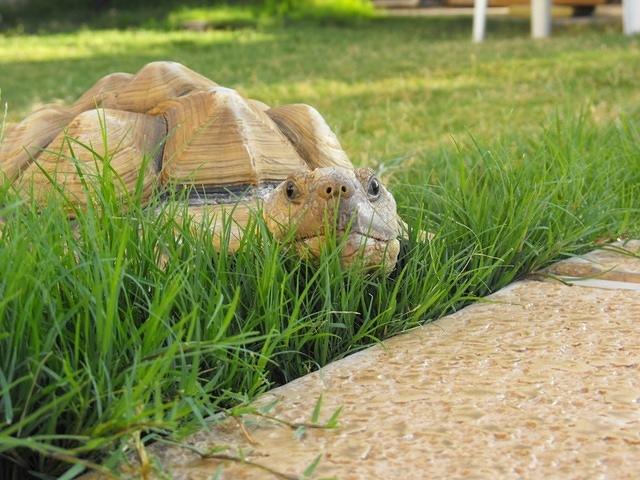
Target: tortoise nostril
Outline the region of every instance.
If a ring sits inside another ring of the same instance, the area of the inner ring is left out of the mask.
[[[335,198],[349,198],[353,193],[353,189],[346,180],[342,179],[329,178],[319,185],[317,192],[323,198],[327,200]]]

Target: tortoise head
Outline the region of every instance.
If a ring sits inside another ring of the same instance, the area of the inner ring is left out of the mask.
[[[349,264],[360,258],[365,267],[379,266],[388,271],[394,268],[398,256],[400,227],[394,198],[369,168],[354,169],[335,167],[326,167],[291,175],[265,198],[263,208],[265,219],[269,229],[276,238],[284,238],[293,228],[296,247],[303,255],[317,257],[332,235],[339,235],[337,241],[344,241],[345,245],[341,252],[343,264]]]

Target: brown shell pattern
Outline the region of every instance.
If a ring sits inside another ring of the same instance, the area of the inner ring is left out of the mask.
[[[144,66],[137,74],[116,73],[103,77],[71,106],[50,105],[37,110],[9,130],[0,148],[0,173],[15,184],[19,193],[45,199],[53,188],[50,179],[54,179],[78,204],[83,202],[83,182],[99,175],[103,168],[101,161],[107,154],[111,161],[110,166],[117,176],[123,192],[132,192],[143,172],[143,190],[148,197],[158,183],[168,186],[193,186],[222,189],[234,186],[254,186],[281,181],[293,172],[329,166],[353,168],[335,135],[318,112],[308,105],[289,105],[272,108],[259,101],[245,98],[236,91],[223,87],[180,64],[171,62],[155,62]]]

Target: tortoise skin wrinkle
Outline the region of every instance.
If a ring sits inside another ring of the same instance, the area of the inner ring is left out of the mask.
[[[115,73],[105,76],[70,106],[49,105],[35,111],[10,130],[0,147],[0,171],[4,179],[11,182],[22,197],[44,203],[59,188],[80,207],[90,201],[85,191],[86,179],[99,177],[105,165],[100,160],[108,154],[110,166],[117,175],[121,195],[133,192],[141,174],[144,203],[159,191],[161,201],[172,201],[178,192],[186,191],[189,215],[197,220],[206,215],[217,219],[230,214],[235,224],[230,249],[237,249],[252,212],[261,214],[275,239],[284,239],[292,229],[295,243],[301,256],[318,257],[330,236],[346,236],[341,256],[344,265],[359,259],[366,267],[380,267],[389,272],[396,265],[403,222],[398,218],[394,198],[369,168],[354,168],[335,135],[320,114],[311,106],[300,104],[271,107],[257,100],[245,98],[236,91],[222,86],[178,63],[161,61],[148,64],[135,74]],[[223,221],[213,221],[212,240],[218,246]]]

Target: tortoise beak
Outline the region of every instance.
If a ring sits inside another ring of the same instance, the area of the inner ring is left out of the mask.
[[[397,237],[399,233],[397,221],[395,218],[387,218],[379,213],[363,195],[355,195],[349,198],[341,199],[338,211],[337,228],[339,232],[347,231],[351,233],[355,233],[382,241],[389,241]]]
[[[339,232],[348,232],[345,246],[342,252],[342,263],[348,265],[358,261],[366,267],[381,267],[389,273],[395,267],[399,251],[399,242],[397,238],[399,233],[396,217],[388,218],[383,214],[379,213],[371,203],[365,198],[358,199],[359,195],[355,195],[349,198],[344,199],[340,202],[337,226]]]
[[[357,233],[349,233],[341,253],[341,263],[344,265],[350,265],[355,263],[367,269],[374,268],[381,268],[384,272],[389,273],[394,269],[398,258],[400,247],[400,241],[396,238],[389,240],[380,240],[364,235]],[[322,250],[326,247],[327,241],[325,235],[320,235],[300,240],[296,244],[296,248],[301,257],[306,258],[315,258],[320,257]]]

